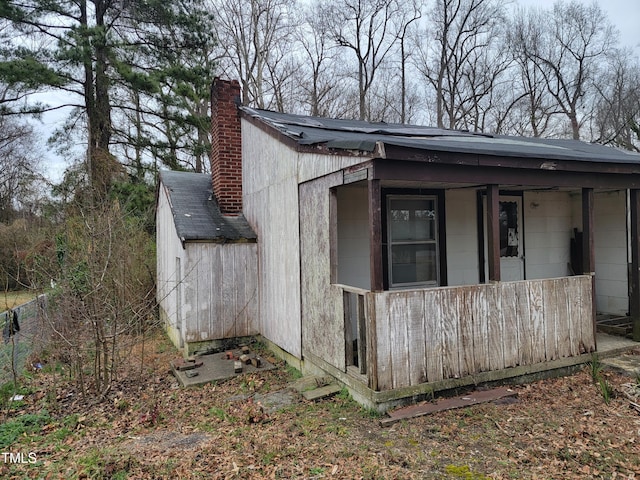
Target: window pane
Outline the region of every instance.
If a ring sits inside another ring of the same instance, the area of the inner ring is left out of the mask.
[[[411,283],[418,282],[422,283],[433,282],[437,282],[437,269],[436,244],[424,244],[422,245],[394,245],[391,247],[392,261],[392,284]]]
[[[514,257],[518,256],[518,217],[518,206],[517,202],[499,202],[500,244],[500,252],[501,257]]]
[[[436,211],[434,199],[391,199],[389,205],[390,239],[392,242],[403,241],[422,241],[435,240],[436,236]]]

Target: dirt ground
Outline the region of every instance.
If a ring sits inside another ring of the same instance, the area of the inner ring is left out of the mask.
[[[160,334],[146,342],[144,361],[140,364],[141,345],[137,345],[123,362],[123,372],[106,401],[95,404],[82,399],[62,368],[50,366],[27,380],[27,394],[16,410],[4,416],[4,428],[21,418],[33,419],[26,431],[10,442],[0,433],[4,463],[0,456],[0,478],[211,479],[537,479],[640,479],[640,415],[620,391],[631,379],[607,371],[604,378],[614,388],[614,397],[607,405],[588,368],[573,376],[517,387],[517,401],[480,405],[401,422],[386,428],[379,426],[380,417],[354,403],[345,392],[316,403],[300,400],[268,415],[252,395],[273,392],[285,388],[296,376],[296,372],[271,357],[278,366],[275,370],[244,375],[227,381],[186,389],[180,388],[169,372],[169,361],[178,355]]]

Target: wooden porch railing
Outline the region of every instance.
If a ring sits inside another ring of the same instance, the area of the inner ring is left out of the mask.
[[[592,280],[590,275],[569,277],[453,287],[379,292],[366,292],[342,286],[345,293],[345,319],[350,311],[346,306],[347,298],[355,294],[358,298],[358,318],[363,324],[363,329],[358,332],[366,336],[366,368],[370,389],[387,390],[518,366],[529,365],[595,351],[592,303]]]

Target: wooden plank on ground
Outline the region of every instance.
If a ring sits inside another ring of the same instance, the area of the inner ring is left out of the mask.
[[[307,400],[313,401],[328,397],[334,395],[340,391],[341,387],[336,384],[331,384],[311,390],[305,391],[302,393],[303,397]]]
[[[493,389],[473,392],[459,397],[440,399],[434,403],[425,403],[401,408],[388,413],[389,417],[380,421],[380,426],[388,426],[401,420],[419,417],[447,410],[462,408],[482,403],[486,403],[509,397],[513,397],[517,396],[517,392],[507,387],[500,387]]]

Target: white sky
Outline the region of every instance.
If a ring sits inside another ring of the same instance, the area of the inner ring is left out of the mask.
[[[640,55],[640,0],[597,0],[596,2],[603,10],[607,15],[611,23],[617,27],[620,33],[620,41],[621,45],[632,47],[637,54]],[[516,4],[524,6],[534,6],[546,9],[552,9],[555,0],[515,0]],[[584,4],[590,4],[592,0],[577,0]]]

